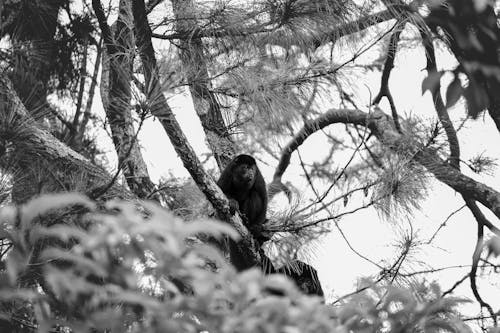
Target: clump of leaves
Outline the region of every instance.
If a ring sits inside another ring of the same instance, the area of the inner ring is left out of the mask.
[[[467,103],[468,114],[475,119],[496,99],[494,92],[498,90],[500,82],[500,63],[497,53],[498,46],[500,42],[500,29],[497,23],[497,19],[493,2],[481,0],[463,0],[445,1],[435,1],[427,18],[426,22],[434,33],[448,44],[451,50],[459,62],[459,66],[452,71],[454,78],[447,90],[447,107],[452,107],[462,95]],[[423,92],[428,89],[433,90],[444,72],[429,73],[429,77],[423,83]],[[467,78],[467,85],[463,88],[460,77],[464,73]]]
[[[431,288],[428,292],[428,301],[419,301],[417,296],[405,289],[393,287],[376,286],[351,298],[340,312],[340,318],[353,318],[357,316],[363,319],[353,325],[355,331],[368,330],[366,331],[409,332],[421,331],[430,332],[470,332],[470,328],[457,318],[456,307],[468,301],[453,297],[441,298],[441,291],[437,288]]]
[[[372,196],[372,200],[375,204],[375,208],[384,216],[389,219],[394,219],[395,217],[407,214],[411,214],[416,210],[420,209],[420,204],[426,196],[428,192],[428,178],[425,172],[411,161],[411,157],[398,156],[393,155],[391,160],[389,160],[383,172],[379,177],[379,181],[374,188],[374,192]]]
[[[467,164],[473,172],[480,174],[482,173],[489,174],[493,174],[494,169],[498,166],[497,165],[496,160],[481,153],[481,154],[475,156],[470,159],[469,159]]]

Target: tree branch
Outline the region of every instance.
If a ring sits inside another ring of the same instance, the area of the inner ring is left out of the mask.
[[[396,56],[397,48],[400,38],[402,32],[405,24],[401,19],[398,23],[394,33],[391,36],[388,48],[387,55],[382,74],[381,81],[381,85],[380,90],[378,94],[374,99],[372,105],[379,104],[382,98],[385,97],[388,99],[390,106],[395,126],[398,132],[402,133],[399,117],[389,86],[389,80],[390,74],[394,66],[394,61]]]
[[[175,150],[182,161],[184,166],[200,189],[205,195],[216,211],[219,218],[230,223],[243,238],[237,244],[237,249],[239,256],[245,262],[232,262],[240,269],[261,265],[261,259],[252,236],[242,222],[240,216],[231,214],[228,200],[211,176],[207,174],[182,130],[164,96],[158,81],[158,71],[154,48],[151,39],[152,34],[148,23],[144,0],[133,0],[133,9],[134,23],[136,31],[136,43],[140,53],[146,84],[150,89],[147,95],[150,111],[161,123]]]
[[[494,322],[494,325],[497,326],[497,317],[490,304],[486,303],[482,298],[478,290],[476,280],[476,276],[478,265],[481,255],[483,249],[484,225],[482,222],[486,219],[480,210],[472,210],[478,222],[477,227],[477,240],[475,249],[473,254],[472,267],[469,275],[471,287],[473,293],[480,306],[486,308],[490,314]]]
[[[440,92],[441,86],[439,81],[432,92],[433,101],[439,119],[446,133],[449,145],[450,152],[450,156],[449,158],[451,165],[459,169],[460,153],[460,148],[457,135],[448,113]],[[422,25],[418,27],[421,31],[422,40],[425,50],[427,65],[426,67],[428,74],[437,72],[437,64],[435,54],[434,46],[430,38],[430,34],[427,27]]]
[[[118,158],[119,164],[118,170],[122,170],[129,187],[139,198],[144,199],[154,192],[155,186],[150,178],[148,170],[140,149],[134,128],[130,102],[132,97],[131,85],[133,64],[133,28],[127,23],[131,20],[130,3],[124,0],[120,0],[117,19],[113,26],[113,32],[109,27],[103,13],[100,1],[93,1],[93,5],[107,50],[105,54],[109,59],[109,70],[102,73],[102,80],[107,80],[109,88],[103,91],[103,104],[110,127],[113,141]],[[159,196],[153,199],[160,201]]]
[[[84,157],[67,146],[45,130],[41,129],[31,117],[14,90],[10,81],[5,75],[0,75],[0,108],[6,108],[1,112],[8,112],[13,114],[14,123],[2,124],[2,127],[7,126],[11,128],[19,127],[17,135],[13,140],[13,145],[15,149],[22,150],[24,154],[33,154],[34,158],[40,158],[56,163],[64,165],[64,172],[69,174],[71,172],[79,173],[80,177],[88,181],[90,187],[98,186],[109,183],[111,177],[104,169],[93,164]],[[134,197],[122,186],[114,184],[108,194],[108,198],[118,197],[130,199]]]
[[[194,108],[200,120],[205,133],[207,141],[213,153],[220,170],[223,170],[227,164],[231,161],[235,154],[234,143],[229,135],[228,129],[224,122],[220,104],[212,90],[211,78],[209,78],[209,71],[203,43],[201,37],[190,37],[192,38],[180,40],[179,51],[180,57],[193,101]],[[186,19],[193,15],[195,5],[193,0],[172,0],[172,6],[176,21],[176,31],[186,31],[197,28],[196,21]]]

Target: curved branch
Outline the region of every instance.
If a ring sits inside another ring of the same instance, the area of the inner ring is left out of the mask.
[[[279,162],[273,177],[273,182],[275,181],[281,180],[282,176],[290,163],[291,155],[299,146],[303,144],[308,137],[317,131],[336,123],[349,123],[361,125],[365,125],[367,122],[367,114],[357,110],[332,110],[311,121],[308,121],[289,143],[285,146]]]
[[[440,92],[441,86],[439,82],[438,82],[431,93],[432,93],[433,100],[438,117],[446,133],[449,145],[450,152],[450,156],[449,158],[451,165],[459,169],[460,153],[460,147],[456,131],[450,118]],[[426,26],[419,27],[421,30],[422,41],[425,48],[426,60],[427,62],[426,69],[429,74],[437,71],[437,65],[434,47],[432,41],[429,37],[429,31],[423,30]]]
[[[479,210],[472,210],[478,222],[477,228],[477,240],[473,255],[472,267],[469,275],[471,287],[473,293],[480,306],[486,308],[490,314],[493,320],[495,326],[497,326],[497,317],[495,313],[490,305],[484,301],[479,293],[476,280],[476,276],[478,265],[483,248],[484,228],[484,224],[480,222],[485,220],[485,218]]]

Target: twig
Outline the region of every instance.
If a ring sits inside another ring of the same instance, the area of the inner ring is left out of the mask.
[[[467,206],[465,203],[464,205],[463,205],[448,215],[447,217],[444,221],[438,228],[431,237],[428,241],[427,244],[430,244],[434,239],[439,231],[445,226],[452,216],[459,212]]]
[[[405,23],[402,19],[397,22],[397,26],[402,28],[397,29],[391,36],[388,48],[387,55],[382,74],[380,90],[378,94],[374,99],[372,105],[379,104],[382,98],[385,97],[387,98],[389,102],[394,123],[396,130],[400,133],[402,133],[402,129],[400,124],[399,117],[389,86],[389,80],[390,74],[394,66],[394,61],[396,56],[397,48]]]
[[[468,278],[469,278],[469,273],[466,273],[461,279],[454,283],[454,284],[451,288],[446,291],[442,293],[441,297],[443,298],[449,294],[450,294],[461,284]]]
[[[477,206],[471,208],[469,203],[467,204],[475,216],[477,223],[477,240],[475,249],[473,254],[472,267],[469,275],[471,287],[473,293],[480,306],[486,308],[492,317],[495,328],[497,325],[497,317],[490,304],[484,301],[479,293],[476,280],[476,276],[478,265],[483,247],[484,232],[484,228],[485,224],[483,223],[486,218],[482,213]],[[472,203],[476,203],[472,201]]]

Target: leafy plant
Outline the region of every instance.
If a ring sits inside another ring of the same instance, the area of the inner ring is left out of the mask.
[[[0,237],[8,240],[12,246],[6,255],[0,277],[0,324],[2,328],[20,328],[40,332],[59,331],[88,332],[93,329],[114,332],[284,332],[410,331],[421,328],[455,332],[465,331],[464,325],[456,317],[440,316],[458,303],[456,299],[442,299],[420,304],[409,291],[393,289],[378,303],[363,294],[339,307],[325,305],[320,298],[302,295],[291,281],[280,275],[265,276],[257,269],[238,273],[226,263],[218,250],[209,245],[194,241],[199,233],[220,237],[226,234],[235,237],[234,231],[225,224],[208,220],[185,222],[158,206],[150,203],[135,204],[115,201],[107,202],[102,208],[77,193],[40,196],[21,207],[5,207],[0,210]],[[207,260],[217,263],[217,271],[207,267]]]

